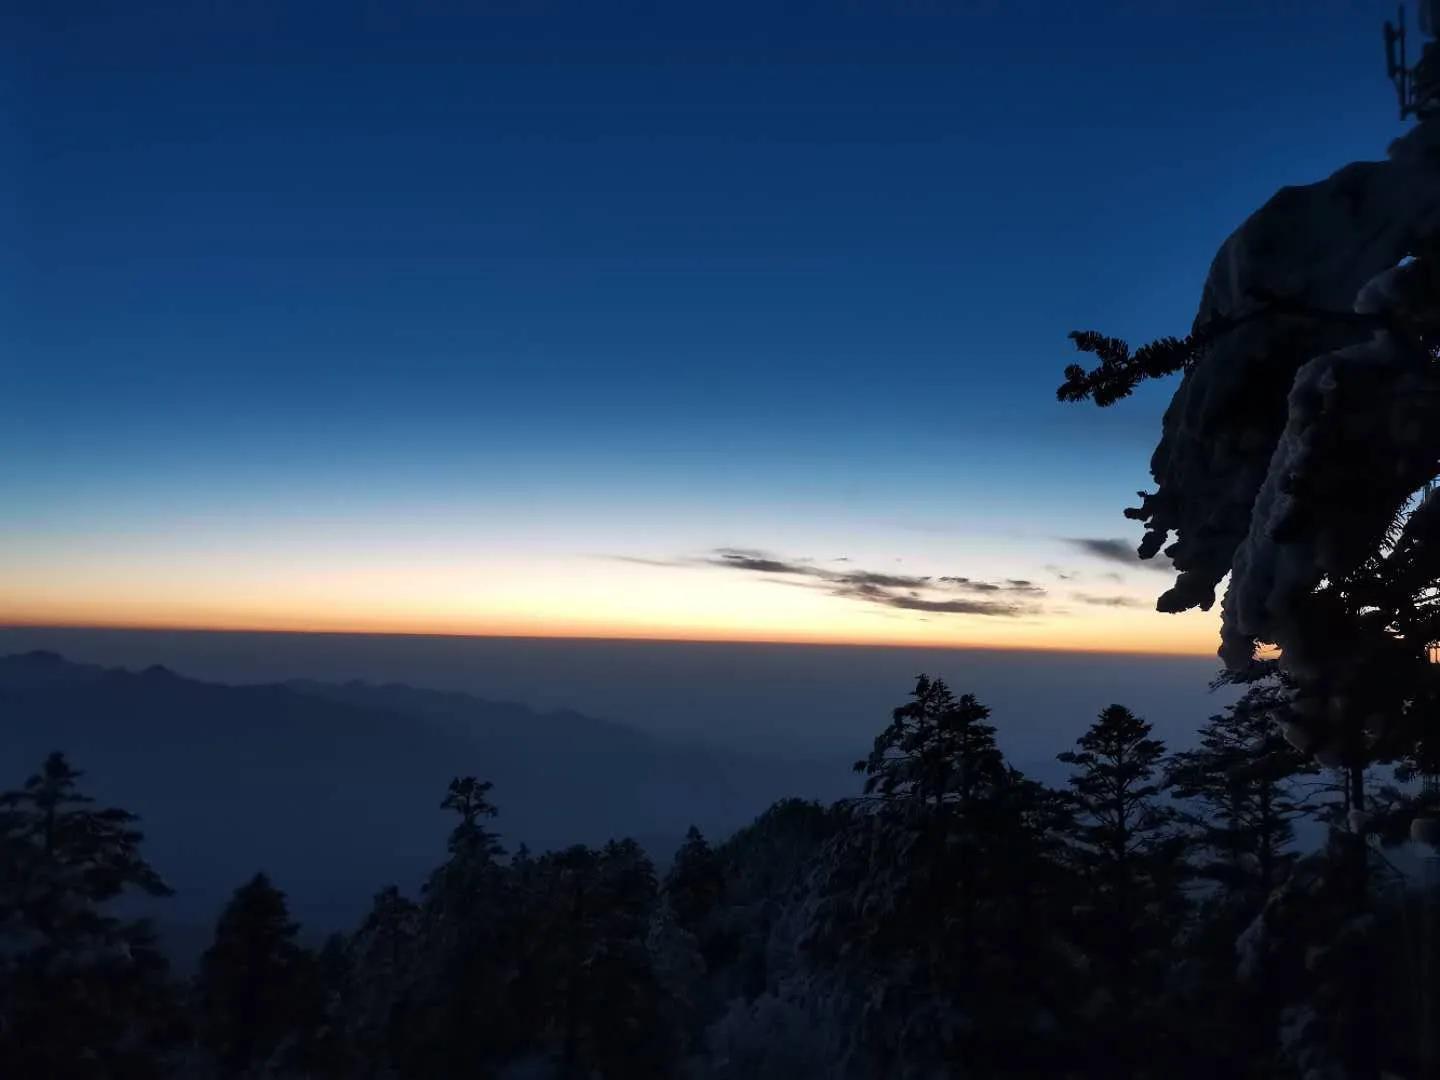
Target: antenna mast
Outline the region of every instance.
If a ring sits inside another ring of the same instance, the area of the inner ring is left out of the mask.
[[[1386,22],[1384,28],[1387,75],[1395,89],[1401,119],[1417,118],[1424,119],[1440,111],[1440,60],[1434,41],[1426,42],[1422,49],[1420,58],[1412,67],[1408,65],[1406,51],[1407,26],[1403,2],[1398,8],[1396,23]],[[1419,0],[1419,24],[1421,32],[1432,38],[1440,31],[1440,0]]]

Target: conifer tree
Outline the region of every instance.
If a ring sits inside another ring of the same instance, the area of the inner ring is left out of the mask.
[[[852,1024],[855,1067],[863,1072],[924,1075],[957,1057],[979,1072],[1008,1060],[1015,1067],[1044,1071],[1046,1047],[1034,1028],[1044,1010],[1030,975],[1044,967],[1037,959],[1053,942],[1040,908],[1048,904],[1049,875],[1041,870],[1049,818],[1044,791],[1005,765],[987,709],[969,694],[956,698],[942,681],[920,676],[909,702],[893,711],[891,723],[876,739],[870,756],[855,765],[866,777],[863,797],[850,803],[836,833],[820,853],[811,881],[810,924],[800,943],[817,971],[867,988]],[[1018,941],[1028,943],[1025,954],[1011,955],[1007,948]]]
[[[688,830],[684,842],[677,852],[665,880],[665,897],[679,926],[694,933],[702,922],[721,901],[724,890],[724,875],[718,858],[697,827],[692,825]]]
[[[1165,754],[1164,743],[1151,737],[1151,726],[1120,704],[1107,707],[1077,742],[1078,749],[1057,755],[1060,761],[1074,767],[1069,781],[1075,817],[1071,855],[1090,894],[1088,917],[1081,923],[1097,965],[1114,999],[1122,1023],[1129,1020],[1150,985],[1159,952],[1169,944],[1178,880],[1178,860],[1181,850],[1171,809],[1162,802],[1161,768]]]
[[[264,873],[258,873],[235,892],[217,922],[214,941],[201,958],[197,987],[205,1042],[227,1074],[237,1075],[272,1058],[282,1045],[303,1035],[303,1019],[314,1015],[317,986],[313,958],[296,941],[299,925],[290,919],[285,896]]]
[[[891,724],[876,737],[870,756],[854,765],[865,775],[864,794],[889,806],[916,835],[905,846],[911,849],[912,868],[932,880],[914,896],[940,906],[923,919],[940,919],[947,928],[942,940],[956,943],[959,956],[951,958],[963,968],[974,965],[977,945],[977,919],[987,862],[984,850],[999,836],[1011,775],[995,742],[995,728],[987,722],[991,711],[968,693],[957,699],[942,680],[920,675],[909,703],[894,709]]]
[[[452,779],[440,808],[454,811],[461,818],[449,837],[448,847],[452,856],[483,860],[492,859],[503,852],[496,835],[484,829],[481,824],[482,819],[498,817],[498,809],[487,799],[494,783],[468,776]]]
[[[348,956],[351,972],[344,994],[347,1017],[361,1051],[375,1061],[394,1060],[399,1052],[409,998],[418,972],[417,950],[422,927],[419,907],[392,885],[383,889],[373,897],[371,910],[348,944]]]
[[[658,897],[653,863],[633,839],[606,842],[597,860],[599,916],[589,964],[587,1065],[604,1077],[666,1077],[676,1035],[663,1029],[663,997],[647,945],[649,925]]]
[[[352,1037],[349,1007],[349,992],[356,978],[350,944],[345,934],[335,933],[328,936],[308,967],[312,985],[302,993],[302,1005],[308,1004],[310,1013],[297,1016],[300,1035],[294,1056],[296,1066],[303,1073],[321,1080],[353,1080],[363,1061]]]
[[[717,850],[717,858],[723,867],[726,900],[754,904],[772,897],[782,896],[800,880],[806,867],[833,832],[841,815],[817,802],[787,797],[771,805],[753,822],[730,836]]]
[[[1181,812],[1181,820],[1191,829],[1199,847],[1211,857],[1198,868],[1203,876],[1215,881],[1251,911],[1279,884],[1295,861],[1293,822],[1310,811],[1291,781],[1298,776],[1316,773],[1316,766],[1286,741],[1276,719],[1287,710],[1288,690],[1273,682],[1254,684],[1239,700],[1201,726],[1199,747],[1174,755],[1167,764],[1167,782],[1175,796],[1188,801],[1195,809]]]
[[[175,1036],[175,1004],[164,980],[166,966],[144,921],[125,921],[110,913],[107,905],[127,891],[163,898],[171,891],[140,853],[141,836],[134,815],[119,808],[96,808],[93,799],[77,790],[82,774],[56,751],[21,788],[0,793],[0,1076],[60,1076],[94,1073],[119,1076],[148,1076],[162,1070],[164,1046]]]
[[[467,776],[452,779],[440,807],[454,812],[459,819],[449,835],[447,861],[432,874],[424,886],[415,962],[416,993],[404,999],[404,1021],[395,1023],[400,1043],[396,1050],[406,1075],[441,1078],[467,1076],[515,1051],[527,1035],[515,1021],[511,1007],[515,959],[526,946],[525,933],[516,925],[506,867],[498,860],[504,852],[497,836],[482,824],[499,813],[488,797],[493,784]]]
[[[383,889],[373,897],[371,910],[356,935],[354,947],[359,963],[372,979],[393,982],[399,979],[409,959],[409,951],[418,930],[417,922],[419,910],[416,904],[402,895],[395,885]]]
[[[772,939],[778,921],[787,916],[789,901],[812,871],[817,857],[846,815],[842,812],[793,797],[774,803],[751,824],[733,834],[716,850],[724,877],[724,912],[706,943],[705,963],[710,975],[709,984],[718,1003],[739,996],[747,1000],[757,997],[771,981]]]
[[[864,792],[886,800],[908,802],[918,811],[933,810],[959,818],[975,811],[1007,778],[1000,753],[994,741],[995,728],[987,722],[991,711],[968,694],[956,699],[944,681],[923,675],[918,676],[911,701],[893,711],[891,724],[876,737],[870,756],[856,763],[855,770],[865,775]]]
[[[664,1002],[647,946],[648,930],[658,897],[653,866],[638,844],[629,839],[609,842],[599,851],[578,845],[542,856],[534,867],[535,888],[528,935],[544,947],[531,959],[530,973],[545,1042],[553,1046],[560,1076],[660,1076],[672,1052],[674,1036],[663,1029]]]
[[[0,880],[0,919],[22,919],[53,943],[82,938],[112,930],[116,924],[97,908],[129,887],[154,896],[169,896],[170,890],[138,853],[143,835],[133,827],[137,817],[118,808],[92,809],[94,800],[76,790],[82,773],[71,766],[61,752],[49,755],[41,771],[29,778],[22,789],[0,793],[0,821],[5,827],[6,874]]]

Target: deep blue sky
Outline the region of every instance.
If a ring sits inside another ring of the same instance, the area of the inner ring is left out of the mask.
[[[1059,619],[1156,620],[1065,595],[1054,566],[1128,600],[1154,592],[1155,576],[1089,560],[1063,538],[1129,536],[1118,510],[1142,484],[1166,389],[1102,414],[1053,402],[1069,329],[1090,325],[1137,339],[1187,328],[1210,257],[1227,234],[1282,183],[1316,180],[1352,158],[1377,157],[1400,128],[1382,69],[1379,25],[1393,10],[1378,3],[469,3],[236,3],[43,5],[7,16],[0,60],[0,231],[0,618],[294,626],[339,613],[342,622],[468,628],[799,636],[831,617],[853,637],[1023,642],[1016,619],[931,618],[704,568],[624,565],[604,556],[684,561],[723,545],[939,573],[1044,581],[1050,596],[1028,630],[1074,641]]]

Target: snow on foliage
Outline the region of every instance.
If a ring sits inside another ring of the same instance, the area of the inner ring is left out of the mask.
[[[1362,736],[1381,758],[1415,737],[1405,713],[1418,688],[1416,663],[1440,633],[1440,503],[1427,497],[1440,467],[1440,119],[1425,121],[1391,145],[1386,160],[1351,164],[1319,183],[1284,188],[1241,225],[1213,259],[1192,331],[1183,339],[1163,338],[1133,351],[1124,341],[1089,330],[1070,334],[1079,349],[1098,358],[1096,367],[1067,366],[1059,399],[1109,405],[1129,395],[1142,380],[1184,372],[1164,416],[1162,436],[1150,462],[1157,489],[1125,514],[1146,526],[1138,554],[1147,559],[1164,550],[1179,575],[1156,605],[1167,613],[1212,606],[1222,580],[1230,579],[1222,609],[1220,655],[1233,673],[1254,668],[1257,646],[1275,645],[1297,692],[1286,738],[1299,749],[1355,763]],[[1359,715],[1356,694],[1364,686],[1389,688]]]
[[[1186,374],[1164,417],[1163,435],[1151,462],[1159,488],[1129,515],[1145,521],[1148,533],[1142,551],[1152,555],[1175,533],[1167,552],[1181,575],[1158,604],[1165,611],[1209,606],[1224,575],[1234,573],[1224,610],[1224,657],[1233,667],[1249,662],[1256,639],[1294,647],[1304,631],[1293,622],[1295,602],[1325,574],[1344,568],[1374,544],[1405,497],[1422,484],[1435,458],[1424,428],[1434,409],[1427,395],[1416,394],[1420,381],[1415,348],[1381,326],[1384,319],[1352,320],[1345,315],[1383,316],[1406,297],[1398,265],[1440,228],[1440,124],[1430,122],[1394,143],[1385,162],[1351,164],[1321,183],[1282,189],[1229,238],[1215,258],[1203,291],[1196,329],[1222,321],[1236,323],[1212,342]]]

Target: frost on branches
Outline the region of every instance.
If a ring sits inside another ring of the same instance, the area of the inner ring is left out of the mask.
[[[1169,613],[1212,606],[1220,581],[1231,576],[1223,606],[1220,655],[1233,671],[1248,667],[1260,642],[1277,646],[1311,703],[1307,734],[1316,746],[1330,739],[1323,714],[1345,708],[1362,665],[1370,682],[1400,650],[1417,659],[1436,630],[1427,611],[1440,570],[1440,545],[1429,542],[1440,514],[1418,496],[1436,476],[1440,454],[1440,383],[1435,364],[1440,335],[1440,120],[1430,120],[1393,143],[1386,161],[1350,164],[1320,183],[1282,189],[1224,243],[1211,266],[1192,333],[1130,351],[1126,343],[1091,332],[1071,335],[1080,349],[1098,356],[1096,368],[1069,367],[1059,397],[1109,405],[1145,379],[1183,371],[1150,466],[1158,488],[1126,515],[1145,523],[1142,558],[1164,550],[1180,574],[1156,606]]]

